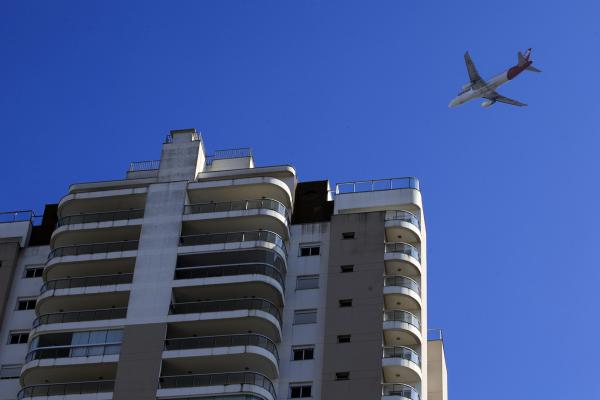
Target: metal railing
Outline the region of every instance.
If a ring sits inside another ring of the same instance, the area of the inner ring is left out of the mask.
[[[427,335],[428,337],[427,339],[431,341],[436,340],[443,340],[443,330],[439,328],[431,328],[433,329],[428,329]]]
[[[180,350],[206,348],[245,346],[254,346],[264,348],[273,354],[278,361],[279,359],[276,344],[266,336],[258,334],[236,334],[232,335],[225,335],[179,338],[165,339],[165,350]]]
[[[391,275],[393,276],[384,276],[384,287],[401,287],[406,288],[412,290],[418,294],[420,294],[420,287],[418,283],[413,279],[408,277],[402,276],[397,276]]]
[[[168,389],[184,387],[219,386],[236,385],[242,385],[246,384],[260,387],[266,390],[276,399],[276,393],[272,382],[265,376],[261,374],[253,372],[226,372],[228,373],[206,374],[166,376],[159,377],[159,389]]]
[[[421,363],[419,355],[416,351],[404,346],[385,346],[383,349],[383,358],[400,358],[414,363],[420,367]]]
[[[39,397],[60,396],[84,394],[88,394],[112,392],[114,389],[114,381],[88,381],[64,383],[46,384],[30,386],[25,387],[18,392],[17,397],[19,400],[32,397]]]
[[[73,346],[54,346],[34,349],[29,352],[26,357],[26,362],[30,362],[34,360],[43,359],[63,358],[114,355],[120,353],[121,343],[104,343],[102,344],[93,344]]]
[[[403,210],[394,210],[392,211],[387,211],[385,215],[385,220],[387,221],[394,220],[398,220],[410,223],[420,229],[420,222],[417,216],[411,212]]]
[[[35,328],[42,325],[57,323],[82,322],[86,321],[107,320],[126,318],[127,308],[110,308],[108,309],[85,310],[57,313],[53,313],[41,315],[35,319],[32,326]]]
[[[214,154],[206,157],[206,165],[209,166],[215,161],[213,160],[226,159],[252,157],[252,148],[236,148],[234,149],[215,150]]]
[[[279,322],[281,325],[281,316],[279,308],[269,301],[264,299],[256,298],[244,298],[240,299],[214,300],[193,302],[173,303],[170,306],[169,314],[184,314],[197,313],[218,312],[242,310],[258,310],[266,312],[274,316]]]
[[[413,400],[420,400],[420,396],[418,391],[410,385],[402,384],[387,384],[383,383],[382,386],[382,396],[398,396],[406,399]]]
[[[407,243],[401,242],[395,242],[389,243],[385,243],[385,253],[401,253],[412,257],[420,261],[420,254],[418,250],[413,246]]]
[[[137,250],[138,246],[138,240],[131,240],[129,241],[107,242],[99,243],[85,244],[61,247],[55,249],[50,252],[47,259],[49,260],[55,257],[69,256],[73,256],[87,254],[115,252],[120,252],[124,251]]]
[[[35,213],[31,210],[15,210],[17,211],[0,212],[0,223],[22,222],[23,221],[32,221],[36,217]]]
[[[102,212],[96,213],[82,214],[67,216],[58,219],[57,226],[58,227],[65,225],[112,221],[138,219],[143,218],[144,214],[144,209],[132,209],[130,210],[122,210]]]
[[[160,160],[144,160],[146,161],[142,161],[130,162],[128,172],[144,171],[153,170],[158,170],[160,166]]]
[[[234,232],[202,234],[181,236],[180,241],[180,246],[204,245],[226,243],[244,242],[251,241],[263,241],[275,244],[277,246],[282,249],[285,255],[287,256],[287,252],[284,240],[280,235],[274,232],[266,230],[258,230],[256,231]]]
[[[122,274],[114,274],[79,277],[57,279],[46,282],[40,289],[40,293],[43,293],[49,290],[62,289],[66,289],[82,287],[103,286],[125,284],[131,284],[133,277],[133,273],[124,273]]]
[[[285,290],[285,280],[283,275],[278,269],[271,265],[264,263],[247,263],[243,264],[236,264],[213,266],[196,266],[183,268],[179,267],[175,269],[175,280],[184,279],[208,278],[217,277],[256,274],[267,276],[275,279]]]
[[[184,209],[184,214],[210,213],[259,209],[266,209],[274,211],[282,215],[289,220],[289,210],[280,202],[276,200],[268,198],[261,199],[257,199],[222,202],[213,202],[207,203],[186,205]]]
[[[413,189],[420,190],[420,185],[419,180],[415,177],[404,177],[400,178],[392,178],[376,180],[367,180],[337,183],[335,193],[336,195],[350,193],[366,192],[387,190],[404,189]]]
[[[420,322],[418,318],[413,314],[407,311],[401,310],[388,310],[383,312],[383,320],[388,321],[403,322],[413,326],[420,330]]]

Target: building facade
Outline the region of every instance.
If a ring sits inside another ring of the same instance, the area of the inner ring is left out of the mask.
[[[117,400],[181,399],[226,400],[277,400],[303,398],[330,400],[447,400],[446,368],[441,333],[427,330],[427,271],[425,222],[418,179],[406,178],[343,183],[331,188],[328,181],[298,182],[295,169],[289,165],[257,167],[249,149],[223,150],[207,156],[201,136],[190,129],[171,132],[163,145],[160,160],[131,163],[125,179],[73,184],[57,205],[47,205],[41,222],[25,211],[0,215],[0,400],[28,399]]]

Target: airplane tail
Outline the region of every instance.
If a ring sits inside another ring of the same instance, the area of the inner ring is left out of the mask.
[[[520,66],[525,64],[529,64],[525,69],[532,72],[540,72],[542,71],[536,68],[531,65],[533,61],[530,60],[531,52],[531,48],[529,48],[524,55],[519,51],[518,54],[518,65]]]

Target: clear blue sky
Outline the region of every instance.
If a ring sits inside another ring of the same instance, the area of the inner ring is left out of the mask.
[[[492,6],[480,1],[242,1],[121,2],[117,1],[3,1],[0,5],[0,130],[2,137],[0,210],[29,209],[42,210],[44,204],[58,201],[71,182],[121,178],[129,161],[159,158],[160,143],[168,129],[195,127],[202,132],[208,149],[252,146],[259,165],[293,163],[302,181],[328,178],[333,181],[413,175],[421,179],[428,223],[429,255],[430,325],[445,328],[451,399],[600,399],[597,360],[600,356],[598,299],[600,267],[596,250],[599,242],[598,115],[600,5],[594,1],[501,1]],[[489,77],[516,63],[516,52],[533,46],[533,57],[543,74],[523,74],[499,90],[503,95],[531,104],[525,109],[498,104],[483,110],[476,101],[449,111],[447,104],[467,80],[462,54],[468,48],[483,77]]]

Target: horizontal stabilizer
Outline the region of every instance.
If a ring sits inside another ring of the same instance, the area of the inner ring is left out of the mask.
[[[533,72],[537,72],[538,73],[542,71],[536,68],[531,65],[527,67],[526,70]]]

